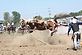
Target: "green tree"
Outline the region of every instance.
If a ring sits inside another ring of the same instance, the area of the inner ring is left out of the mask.
[[[56,14],[54,17],[54,18],[59,19],[63,18],[70,17],[70,15],[66,13],[59,13],[61,14]]]
[[[72,12],[68,14],[71,16],[78,16],[80,14],[76,12]]]
[[[10,22],[10,16],[9,12],[5,12],[4,15],[4,24],[7,25],[7,22]]]
[[[17,27],[19,24],[21,15],[19,15],[21,14],[15,11],[12,12],[13,16],[13,21]]]
[[[82,10],[78,11],[80,12],[72,12],[68,14],[71,16],[77,16],[82,15]]]
[[[82,16],[82,10],[81,10],[78,12],[80,16],[81,14]]]
[[[41,20],[43,18],[40,16],[36,16],[32,19],[36,19]]]
[[[49,20],[51,18],[47,17],[45,18],[43,19],[45,20]]]

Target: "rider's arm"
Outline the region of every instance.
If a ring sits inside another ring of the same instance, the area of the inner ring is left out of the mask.
[[[82,25],[82,22],[78,22],[79,25]]]
[[[69,32],[71,31],[71,25],[69,23],[68,34],[69,36]]]

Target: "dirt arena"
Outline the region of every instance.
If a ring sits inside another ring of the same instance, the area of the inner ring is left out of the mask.
[[[71,49],[72,47],[71,35],[69,36],[67,36],[66,31],[68,30],[63,30],[64,28],[65,27],[60,27],[63,28],[63,29],[60,30],[59,28],[57,33],[53,33],[55,34],[51,37],[48,31],[49,30],[40,31],[36,30],[32,33],[26,33],[22,35],[21,33],[13,33],[15,34],[11,33],[10,35],[6,33],[0,34],[0,55],[82,55],[82,48],[76,51],[75,51]],[[67,48],[70,48],[68,51]],[[67,29],[67,26],[66,28]]]

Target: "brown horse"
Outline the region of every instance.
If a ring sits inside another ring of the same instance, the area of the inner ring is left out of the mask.
[[[56,27],[57,29],[58,27],[58,23],[54,21],[49,20],[48,22],[47,20],[47,26],[49,30],[51,36],[53,36],[53,33],[57,31]]]

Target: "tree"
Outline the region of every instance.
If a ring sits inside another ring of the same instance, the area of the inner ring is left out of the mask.
[[[59,13],[61,14],[57,14],[53,17],[57,19],[63,18],[70,17],[70,15],[66,13]]]
[[[81,10],[78,12],[80,16],[81,14],[82,16],[82,10]]]
[[[21,15],[17,12],[15,11],[12,12],[13,16],[13,21],[17,27],[19,24]]]
[[[9,23],[10,21],[10,16],[9,12],[5,12],[4,15],[4,22],[6,26],[8,21]]]
[[[70,12],[69,15],[72,16],[77,16],[82,15],[82,10],[78,11],[80,12]]]
[[[49,20],[51,18],[47,17],[45,18],[43,19],[45,20]]]
[[[41,20],[43,18],[40,16],[36,16],[32,19],[36,19]]]
[[[76,12],[72,12],[68,14],[71,16],[78,16],[80,14]]]

